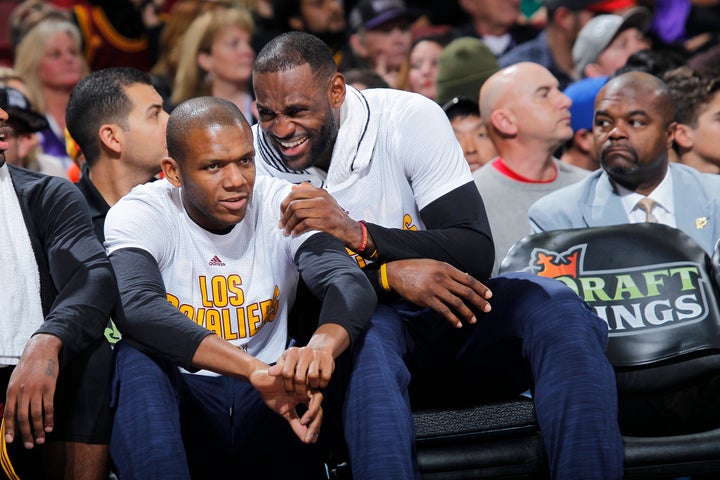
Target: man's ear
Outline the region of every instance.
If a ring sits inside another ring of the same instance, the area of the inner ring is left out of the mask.
[[[678,123],[675,130],[674,136],[674,140],[678,146],[684,149],[690,150],[693,146],[693,129],[686,125],[681,123]]]
[[[116,124],[104,124],[100,126],[98,134],[102,146],[114,153],[118,155],[122,152],[122,144],[124,140],[124,133],[121,127]]]
[[[587,154],[593,152],[594,148],[594,138],[591,130],[581,128],[574,132],[573,136],[574,136],[573,140],[576,146],[583,152]]]
[[[172,158],[168,157],[164,157],[161,162],[161,167],[164,177],[173,185],[178,188],[182,186],[180,170],[179,166],[176,160]]]
[[[583,72],[577,72],[581,74],[583,74],[584,72],[585,77],[591,78],[594,77],[598,77],[604,75],[601,71],[599,65],[595,63],[591,63],[587,65],[586,64],[585,71]]]
[[[490,119],[493,127],[496,131],[504,137],[514,137],[517,133],[517,126],[514,118],[511,113],[504,109],[497,109],[492,111]]]
[[[331,107],[335,109],[340,107],[344,100],[346,93],[346,84],[344,76],[340,73],[335,73],[330,83],[329,89],[328,93]]]

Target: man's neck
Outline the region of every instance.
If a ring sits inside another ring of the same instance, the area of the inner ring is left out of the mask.
[[[513,140],[507,144],[503,145],[498,148],[500,156],[507,167],[517,174],[532,181],[541,182],[550,181],[557,175],[557,171],[553,158],[553,150],[548,151],[547,147],[543,148],[536,146],[529,148],[517,144]]]
[[[99,160],[96,164],[89,168],[89,179],[110,207],[111,207],[132,190],[136,186],[147,182],[153,180],[153,174],[127,168],[115,168],[113,163],[118,163],[122,160]]]

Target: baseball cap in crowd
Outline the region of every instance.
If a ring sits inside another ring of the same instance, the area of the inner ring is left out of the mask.
[[[354,32],[360,29],[370,30],[374,29],[387,22],[398,19],[403,18],[407,19],[411,22],[415,21],[422,15],[421,11],[413,8],[409,8],[402,0],[360,0],[352,10],[349,15],[349,23],[351,28]]]
[[[454,40],[444,47],[438,58],[438,68],[436,80],[436,88],[437,102],[441,105],[458,96],[478,98],[480,88],[486,80],[500,68],[495,56],[483,41],[474,37],[461,37]]]
[[[646,7],[636,7],[627,11],[623,16],[611,14],[598,15],[585,24],[580,31],[572,49],[573,60],[578,73],[583,76],[586,65],[594,63],[600,55],[611,43],[618,34],[630,28],[635,28],[645,34],[649,28],[652,20],[652,13]]]
[[[543,2],[546,8],[551,11],[555,11],[560,7],[564,7],[572,11],[590,10],[596,13],[613,13],[634,7],[636,4],[635,0],[552,0],[544,0]]]
[[[571,120],[571,127],[574,133],[581,129],[592,131],[594,122],[594,105],[597,94],[609,78],[604,76],[601,77],[585,78],[572,83],[562,92],[569,97],[572,101],[570,108]]]
[[[478,101],[472,98],[464,96],[456,96],[442,105],[442,109],[450,120],[456,117],[462,117],[470,115],[480,116]]]
[[[33,133],[49,128],[48,120],[40,113],[33,109],[29,101],[20,91],[10,87],[0,87],[0,108],[6,111],[9,117],[8,123],[13,130],[17,133]]]

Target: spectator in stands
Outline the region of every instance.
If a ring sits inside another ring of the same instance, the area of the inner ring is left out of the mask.
[[[673,148],[677,154],[679,162],[706,173],[720,174],[720,78],[717,73],[703,72],[697,72],[686,66],[669,72],[665,74],[664,78],[675,106],[677,126],[674,133]]]
[[[577,36],[582,27],[598,13],[616,13],[634,4],[633,0],[543,0],[547,13],[547,26],[537,37],[514,48],[499,58],[499,62],[502,67],[525,61],[538,63],[548,69],[553,76],[557,78],[561,90],[565,89],[568,85],[579,78],[574,66],[572,51]]]
[[[192,22],[206,11],[223,6],[223,3],[203,0],[179,0],[174,3],[167,14],[159,39],[158,57],[150,72],[152,76],[154,86],[163,98],[166,111],[170,111],[172,107],[169,100],[172,92],[172,88],[178,67],[182,45],[182,39]]]
[[[420,37],[414,40],[399,73],[397,88],[421,94],[433,100],[437,100],[436,86],[439,58],[442,51],[449,41],[446,37],[434,35]]]
[[[442,105],[457,97],[466,97],[477,99],[481,86],[490,76],[499,70],[497,60],[483,41],[473,37],[463,37],[452,41],[440,53],[436,85],[438,103]]]
[[[23,38],[18,46],[16,60],[14,68],[24,80],[28,89],[30,101],[35,109],[46,116],[50,127],[40,133],[43,153],[59,158],[65,169],[70,168],[71,160],[67,155],[64,135],[65,123],[65,111],[72,89],[89,72],[88,67],[81,54],[81,40],[80,33],[74,23],[49,19],[41,22],[31,29]]]
[[[573,60],[576,71],[581,78],[592,77],[608,76],[625,65],[629,57],[635,52],[649,48],[649,43],[645,36],[652,19],[650,11],[644,7],[637,7],[629,10],[623,16],[612,14],[598,15],[589,21],[580,31],[572,49]]]
[[[487,134],[487,129],[481,117],[478,102],[472,98],[466,97],[455,97],[443,105],[443,109],[450,120],[453,131],[462,148],[465,159],[470,167],[471,171],[475,171],[498,156],[497,150]]]
[[[720,176],[701,174],[695,169],[668,161],[668,152],[671,147],[676,127],[674,105],[667,86],[658,77],[642,72],[629,72],[610,79],[597,95],[595,106],[595,126],[593,131],[597,154],[603,167],[578,183],[553,193],[535,203],[530,210],[530,221],[534,232],[538,231],[652,221],[680,229],[694,238],[703,249],[711,254],[720,235]]]
[[[337,65],[341,64],[346,56],[352,57],[352,49],[349,43],[343,0],[315,0],[311,1],[285,0],[272,0],[273,16],[277,25],[277,34],[292,30],[310,33],[322,39],[332,51]]]
[[[67,173],[57,158],[44,154],[40,150],[40,145],[37,133],[48,128],[48,123],[45,117],[33,109],[28,100],[20,91],[9,87],[0,87],[0,108],[6,111],[9,116],[5,133],[5,139],[8,143],[8,148],[5,152],[5,158],[8,164],[18,166],[44,174],[67,178]]]
[[[686,64],[686,59],[675,50],[661,49],[644,49],[636,52],[629,56],[625,65],[614,72],[613,76],[615,76],[632,71],[640,71],[652,74],[660,78],[667,72],[680,67]]]
[[[390,88],[389,86],[381,76],[372,70],[366,69],[352,69],[343,73],[347,84],[351,85],[359,90],[363,90],[369,88]]]
[[[414,453],[415,431],[409,402],[470,401],[519,394],[532,384],[537,415],[554,478],[619,479],[623,473],[623,443],[617,426],[614,373],[603,351],[608,327],[572,291],[559,282],[527,273],[514,273],[488,279],[493,263],[492,238],[479,194],[459,146],[440,107],[428,98],[395,89],[348,89],[325,44],[311,35],[293,31],[275,38],[259,54],[254,66],[253,80],[260,118],[254,129],[257,173],[302,182],[282,203],[281,226],[287,234],[300,235],[311,227],[337,236],[354,253],[381,299],[357,352],[345,406],[345,435],[354,479],[420,478]],[[569,117],[552,114],[569,133]],[[408,389],[411,375],[415,389],[412,398]],[[524,75],[521,84],[535,76]]]
[[[73,3],[70,8],[75,22],[83,35],[83,54],[91,70],[99,70],[107,67],[118,66],[134,67],[144,71],[149,71],[158,58],[158,43],[163,24],[160,14],[166,0],[87,0]]]
[[[253,30],[253,23],[251,15],[246,9],[239,7],[228,7],[207,11],[193,22],[184,36],[180,58],[172,92],[171,103],[176,105],[190,98],[209,95],[226,99],[237,105],[249,122],[253,122],[252,104],[253,100],[250,79],[255,53],[250,43]]]
[[[539,30],[531,25],[519,22],[522,16],[520,8],[521,0],[459,0],[460,5],[470,18],[470,22],[454,28],[450,31],[455,38],[471,36],[481,39],[486,44],[496,57],[500,57],[518,45],[530,40],[539,35]]]
[[[408,53],[412,42],[412,34],[411,27],[413,22],[420,17],[420,12],[407,7],[402,0],[390,0],[386,1],[372,0],[360,0],[349,14],[349,20],[351,32],[350,43],[354,56],[344,58],[339,67],[341,71],[353,68],[367,67],[380,74],[393,89],[398,86],[399,72]]]
[[[495,244],[496,259],[493,271],[498,272],[500,263],[512,245],[529,234],[527,210],[536,200],[553,191],[581,180],[589,171],[559,161],[554,155],[555,151],[573,136],[569,108],[572,101],[560,91],[557,79],[545,68],[535,63],[523,62],[499,71],[487,80],[480,91],[480,109],[490,138],[497,149],[499,156],[484,167],[474,172],[475,182],[484,200]]]
[[[17,48],[20,42],[26,33],[41,21],[47,19],[71,21],[71,16],[69,12],[45,0],[22,0],[14,7],[7,20],[8,34],[12,52],[14,59]]]
[[[574,135],[564,144],[560,161],[591,171],[597,170],[600,166],[595,150],[593,135],[595,97],[607,80],[606,76],[601,77],[585,78],[572,83],[563,93],[569,97],[572,102],[570,106],[571,126]]]

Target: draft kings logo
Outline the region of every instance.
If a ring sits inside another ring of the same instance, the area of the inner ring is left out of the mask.
[[[532,249],[529,267],[537,275],[557,279],[569,287],[594,308],[598,315],[607,322],[610,336],[634,335],[652,330],[659,330],[702,321],[710,314],[706,293],[710,287],[709,279],[705,277],[704,270],[700,265],[687,261],[656,264],[646,266],[608,270],[589,270],[584,268],[587,243],[572,246],[565,251],[559,252],[538,248]]]

